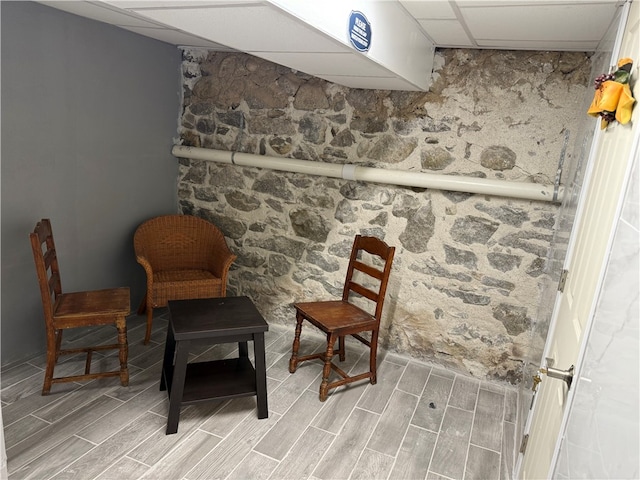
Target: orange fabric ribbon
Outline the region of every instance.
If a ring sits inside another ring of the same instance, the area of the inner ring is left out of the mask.
[[[588,110],[588,114],[595,117],[601,116],[601,128],[604,130],[613,119],[624,125],[630,121],[633,107],[635,101],[628,83],[633,62],[630,58],[623,58],[618,63],[619,69],[611,75],[613,79],[607,80],[599,84],[596,88],[594,98]]]

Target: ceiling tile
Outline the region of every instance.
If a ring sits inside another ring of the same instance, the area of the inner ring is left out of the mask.
[[[94,4],[89,2],[75,1],[47,1],[40,3],[83,17],[118,26],[136,26],[140,27],[159,26],[154,22],[148,19],[142,18],[135,14],[122,10],[115,10],[107,5],[103,4]]]
[[[389,70],[367,59],[361,54],[354,52],[332,53],[314,53],[314,54],[283,52],[260,52],[259,56],[279,64],[291,67],[312,75],[319,76],[320,74],[339,75],[347,71],[357,71],[359,76],[394,76]],[[249,53],[258,54],[258,52],[247,52]]]
[[[452,7],[448,2],[440,0],[400,0],[400,2],[413,17],[417,19],[456,19],[456,15]]]
[[[138,34],[159,40],[172,45],[177,45],[183,47],[192,47],[205,48],[220,51],[234,51],[233,49],[211,41],[197,37],[193,35],[175,30],[166,28],[132,27],[123,27],[122,28]]]
[[[428,73],[416,70],[416,58],[433,57],[433,47],[578,51],[594,51],[603,38],[626,0],[353,0],[345,6],[346,0],[287,0],[93,0],[89,1],[45,1],[40,3],[78,15],[107,23],[174,45],[224,51],[242,51],[352,88],[376,88],[416,90],[426,88]],[[332,19],[338,6],[349,11],[348,5],[373,8],[370,12],[388,11],[398,15],[384,15],[377,19],[375,38],[395,39],[399,36],[425,39],[422,43],[375,42],[373,49],[365,54],[357,53],[338,36],[322,27],[320,18]],[[303,5],[315,13],[305,20],[292,9],[281,6]],[[392,56],[382,56],[390,51]]]
[[[513,41],[514,48],[522,41],[538,42],[542,45],[555,41],[566,42],[597,42],[604,36],[615,11],[610,4],[584,4],[580,5],[564,4],[550,4],[545,2],[534,5],[507,5],[480,7],[475,3],[460,8],[464,20],[473,36],[480,44],[491,45],[495,39],[497,46],[507,41]]]
[[[211,8],[145,9],[141,13],[167,25],[242,51],[258,51],[269,52],[286,51],[309,52],[339,52],[345,47],[336,40],[320,33],[312,27],[282,13],[271,6],[250,5],[246,6]]]
[[[463,47],[467,48],[475,46],[472,40],[470,40],[467,33],[459,22],[455,20],[419,20],[419,23],[432,39],[436,45],[443,47]]]

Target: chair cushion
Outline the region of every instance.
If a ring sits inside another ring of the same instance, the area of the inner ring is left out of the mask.
[[[168,300],[175,300],[218,297],[222,295],[223,284],[221,279],[214,276],[211,272],[203,270],[174,270],[172,271],[166,271],[154,272],[153,281],[153,307],[166,306]]]
[[[204,270],[188,270],[183,269],[177,270],[154,271],[153,283],[192,281],[206,280],[217,279],[211,272]]]

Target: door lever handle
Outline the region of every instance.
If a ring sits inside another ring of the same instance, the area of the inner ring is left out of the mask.
[[[540,372],[547,375],[548,377],[563,380],[567,384],[567,388],[570,388],[572,383],[573,377],[574,367],[573,365],[567,370],[563,370],[547,366],[547,367],[540,368]]]

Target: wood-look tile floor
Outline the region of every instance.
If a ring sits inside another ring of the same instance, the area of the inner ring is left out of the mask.
[[[517,393],[514,389],[469,378],[405,357],[379,351],[377,385],[362,382],[335,390],[324,404],[318,400],[321,363],[305,362],[293,376],[287,369],[294,329],[272,324],[266,337],[269,419],[257,420],[255,397],[208,402],[182,407],[178,433],[165,436],[168,401],[166,392],[158,390],[167,321],[166,309],[158,311],[151,343],[143,346],[144,318],[134,315],[129,318],[129,348],[130,386],[122,387],[116,377],[81,383],[54,384],[51,395],[41,397],[44,357],[1,368],[1,400],[10,479],[212,479],[506,479],[512,476]],[[190,362],[235,355],[233,343],[210,347],[203,343],[192,350]],[[366,371],[369,360],[364,348],[355,341],[349,344],[344,370]],[[323,338],[307,324],[303,330],[301,354],[323,348]],[[83,370],[84,358],[70,357],[56,368],[56,375]],[[93,341],[110,341],[114,331],[102,328],[90,332]],[[113,355],[93,359],[102,368],[114,368],[118,356]],[[80,343],[86,339],[76,337],[70,343]]]

